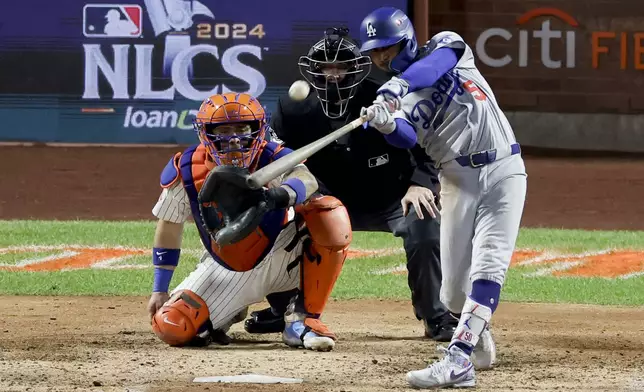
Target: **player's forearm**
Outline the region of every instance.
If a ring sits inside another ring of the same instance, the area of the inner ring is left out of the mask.
[[[179,249],[182,243],[183,223],[175,223],[163,220],[159,220],[156,227],[154,241],[154,247],[170,248]]]
[[[318,183],[316,179],[306,166],[303,164],[299,164],[293,168],[290,172],[286,173],[281,186],[286,189],[289,194],[289,205],[293,205],[300,204],[311,196],[318,188]]]
[[[154,276],[153,292],[167,292],[174,270],[178,264],[182,239],[183,223],[176,223],[160,220],[157,223],[154,240],[154,246],[152,252],[152,258],[155,269]]]
[[[394,122],[394,130],[388,134],[384,134],[386,141],[390,144],[396,147],[404,149],[410,149],[414,147],[417,141],[417,137],[415,131],[413,127],[409,122],[404,119],[400,118],[396,118]]]
[[[438,49],[427,56],[417,61],[408,67],[399,77],[405,80],[409,85],[408,93],[431,87],[444,75],[456,66],[458,62],[460,53],[455,49],[447,47],[443,47]]]

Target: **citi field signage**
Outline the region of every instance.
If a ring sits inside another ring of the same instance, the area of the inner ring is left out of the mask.
[[[644,32],[604,31],[590,31],[590,41],[581,38],[585,35],[578,34],[580,24],[576,18],[557,8],[538,8],[529,11],[518,17],[515,22],[517,28],[510,29],[495,27],[484,30],[476,39],[475,46],[478,61],[490,67],[500,68],[514,65],[523,68],[528,67],[532,61],[529,47],[539,44],[540,50],[538,56],[539,63],[545,68],[552,69],[585,67],[600,68],[602,62],[619,64],[619,69],[644,69]],[[591,64],[579,64],[578,57],[582,51],[590,51]],[[491,49],[494,43],[511,43],[500,51]],[[565,29],[553,29],[553,23],[556,19],[564,23]],[[538,19],[541,23],[535,24]]]

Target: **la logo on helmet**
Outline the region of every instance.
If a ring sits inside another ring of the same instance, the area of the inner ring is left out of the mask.
[[[369,24],[368,22],[366,31],[368,37],[372,37],[376,35],[376,30],[370,22]]]

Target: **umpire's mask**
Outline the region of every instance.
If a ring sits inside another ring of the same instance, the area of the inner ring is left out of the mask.
[[[348,36],[348,28],[330,28],[325,31],[324,39],[320,40],[311,48],[306,56],[301,56],[298,63],[301,74],[315,90],[325,114],[330,118],[340,118],[346,113],[348,102],[355,94],[357,86],[368,76],[371,70],[371,61],[369,57],[362,55],[356,42]]]

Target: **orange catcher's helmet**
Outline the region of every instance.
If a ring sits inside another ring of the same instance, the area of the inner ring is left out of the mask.
[[[265,138],[267,123],[267,114],[258,100],[250,95],[243,93],[226,93],[212,96],[203,101],[194,121],[194,126],[201,142],[206,147],[208,152],[217,165],[230,165],[249,168],[256,158],[259,152],[261,144]]]

